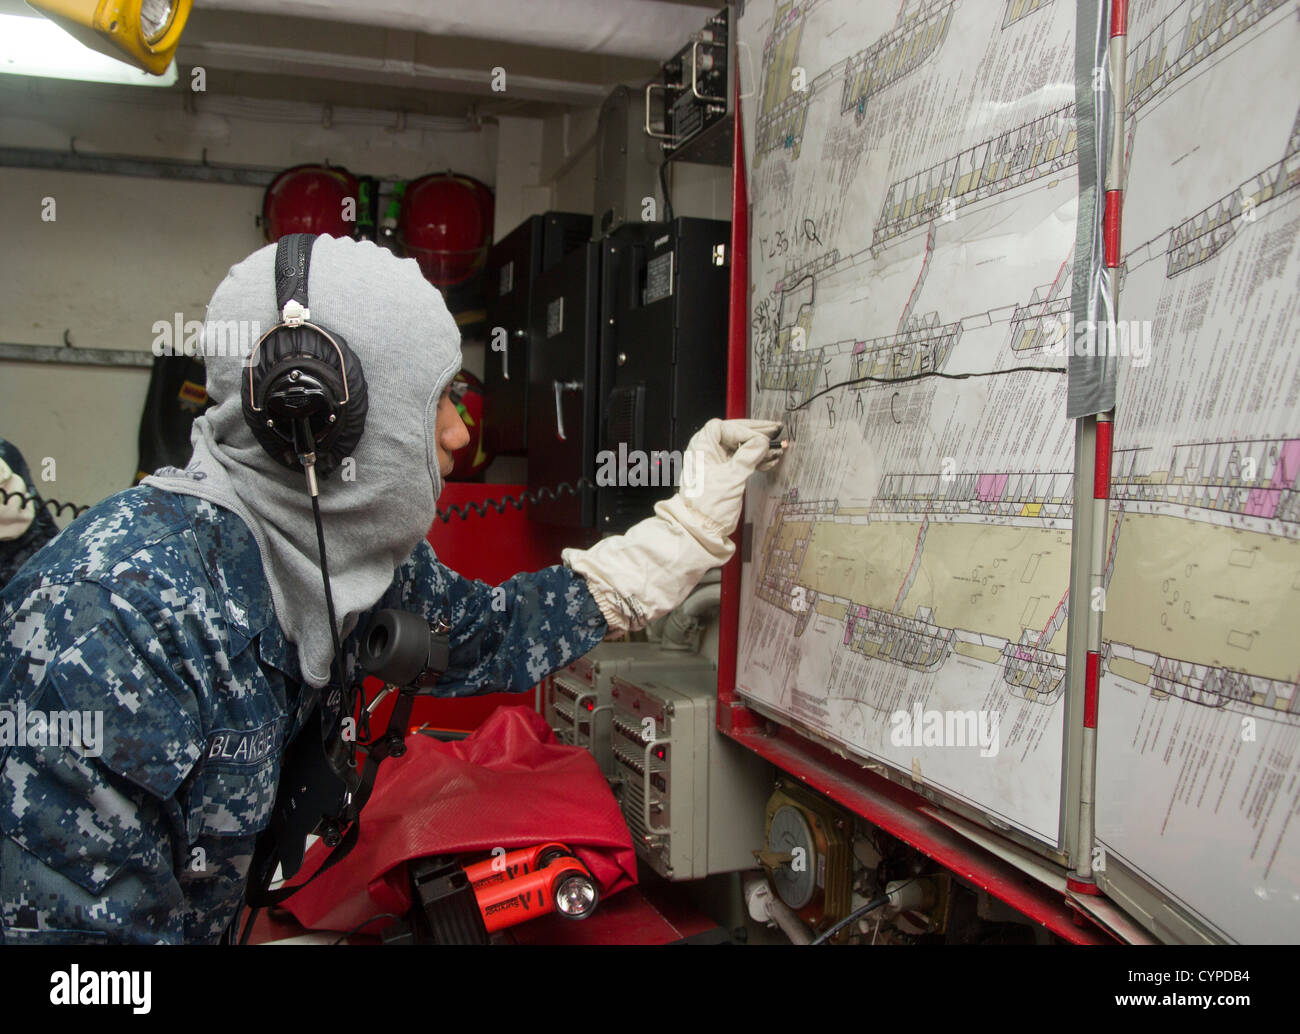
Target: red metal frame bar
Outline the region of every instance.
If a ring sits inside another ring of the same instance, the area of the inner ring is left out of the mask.
[[[746,707],[736,691],[741,565],[740,550],[722,570],[718,679],[717,727],[723,733],[846,808],[913,846],[969,883],[993,895],[1062,938],[1075,943],[1113,943],[1113,938],[1056,892],[1003,859],[980,847],[920,810],[934,805],[923,797],[829,751],[788,728],[771,723]],[[726,414],[729,419],[748,416],[748,276],[749,212],[740,111],[740,86],[737,72],[733,168],[730,304]],[[765,728],[776,728],[772,736]]]
[[[749,231],[748,222],[748,201],[744,159],[743,134],[739,108],[740,82],[738,68],[735,80],[736,107],[733,140],[733,164],[731,242],[731,272],[729,290],[729,325],[726,418],[743,418],[748,414],[747,365],[749,343],[748,260]],[[741,536],[739,530],[733,538],[739,548],[722,570],[718,665],[718,728],[726,733],[759,727],[760,719],[743,706],[735,692],[741,570]]]

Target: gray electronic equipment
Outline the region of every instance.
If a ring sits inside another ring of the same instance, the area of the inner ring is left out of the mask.
[[[614,770],[610,747],[611,680],[616,675],[632,676],[677,669],[701,674],[716,681],[715,670],[711,662],[696,655],[665,650],[655,643],[604,642],[547,679],[543,688],[543,716],[561,742],[582,747],[590,751],[608,779],[622,775]]]
[[[661,146],[642,131],[641,98],[627,86],[617,86],[605,100],[599,113],[596,135],[596,162],[592,240],[600,240],[625,223],[658,219],[658,167],[663,158]],[[654,202],[655,209],[647,214],[644,203],[647,198]]]
[[[716,676],[711,672],[670,670],[612,678],[611,744],[614,768],[623,778],[620,802],[639,857],[658,874],[673,880],[688,880],[755,867],[755,852],[765,845],[765,808],[772,784],[772,772],[764,760],[719,733],[715,726]]]

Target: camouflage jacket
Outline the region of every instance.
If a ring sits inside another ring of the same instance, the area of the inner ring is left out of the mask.
[[[313,694],[301,693],[296,652],[281,634],[253,536],[236,514],[195,498],[141,486],[113,496],[92,509],[22,568],[0,596],[0,940],[7,942],[213,942],[240,907],[256,835],[269,824],[285,746],[302,726]],[[440,696],[525,689],[592,648],[606,633],[606,624],[582,579],[562,566],[517,576],[497,588],[463,578],[441,565],[426,542],[401,566],[378,608],[397,607],[451,623],[451,666],[435,689]],[[343,640],[347,678],[355,671],[358,634]]]

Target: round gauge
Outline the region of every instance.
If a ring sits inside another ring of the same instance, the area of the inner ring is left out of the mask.
[[[803,813],[796,807],[784,805],[774,813],[769,828],[767,848],[772,853],[789,853],[795,856],[792,860],[777,867],[771,874],[772,883],[782,901],[793,909],[803,908],[811,902],[817,889],[815,875],[816,848],[813,832]]]

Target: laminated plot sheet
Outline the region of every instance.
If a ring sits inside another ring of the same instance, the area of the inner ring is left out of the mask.
[[[750,0],[739,21],[750,217],[750,413],[785,421],[796,445],[774,474],[752,480],[747,505],[749,558],[743,575],[737,690],[750,702],[863,758],[882,762],[1045,845],[1060,839],[1066,627],[1072,528],[1074,426],[1066,417],[1066,357],[1054,330],[1069,321],[1078,195],[1074,4],[1056,0],[856,2]]]
[[[1150,361],[1119,363],[1098,727],[1096,827],[1102,866],[1118,861],[1192,916],[1215,938],[1253,942],[1300,940],[1300,445],[1300,63],[1300,29],[1294,4],[1268,0],[1205,3],[1192,0],[1147,0],[1130,6],[1124,127],[1127,164],[1120,310],[1123,321],[1150,329]]]

